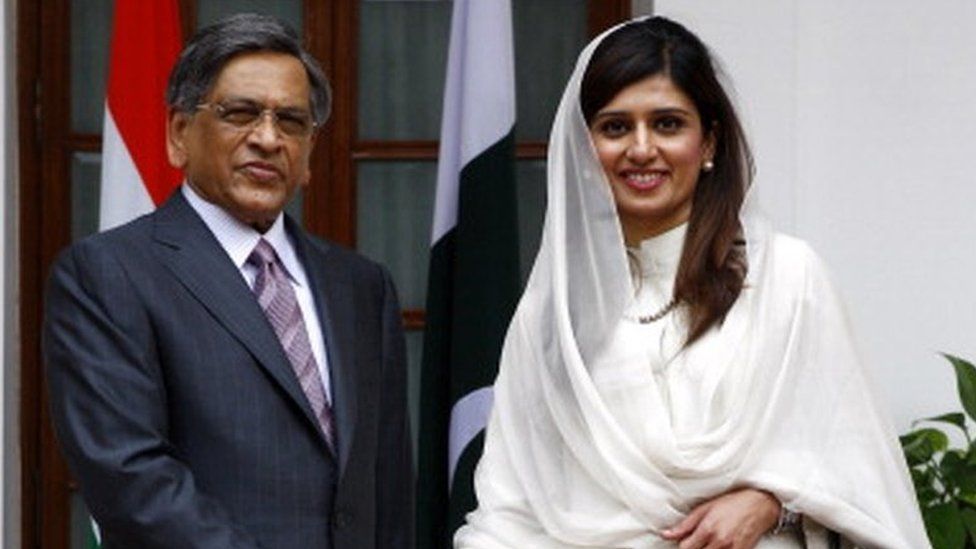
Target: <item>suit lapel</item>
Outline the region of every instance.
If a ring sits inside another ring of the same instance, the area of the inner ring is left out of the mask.
[[[162,262],[187,289],[255,358],[260,365],[299,408],[319,434],[325,445],[324,436],[276,335],[241,274],[202,220],[186,201],[181,192],[177,192],[154,215],[154,239],[159,248],[159,256]]]
[[[356,312],[353,301],[354,291],[350,273],[328,260],[329,249],[311,240],[290,218],[286,218],[288,231],[293,238],[298,255],[303,264],[314,295],[326,345],[333,398],[333,410],[336,420],[338,436],[340,475],[344,472],[354,438],[357,413],[357,391],[356,374],[352,358],[355,348],[355,320]]]

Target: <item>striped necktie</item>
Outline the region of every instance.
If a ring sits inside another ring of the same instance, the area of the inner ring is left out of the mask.
[[[261,238],[247,260],[259,269],[253,289],[261,307],[273,328],[289,360],[306,397],[320,425],[331,450],[336,451],[336,436],[334,415],[326,396],[316,361],[312,351],[305,323],[294,290],[274,249],[265,239]]]

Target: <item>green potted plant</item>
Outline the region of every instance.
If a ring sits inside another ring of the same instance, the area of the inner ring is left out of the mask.
[[[976,367],[966,360],[947,354],[942,354],[955,369],[958,392],[964,412],[954,412],[914,422],[912,431],[900,437],[917,495],[927,532],[934,549],[976,549],[976,447],[967,423],[976,420]],[[951,446],[949,437],[939,425],[950,425],[959,430],[964,438],[964,445],[960,447]]]

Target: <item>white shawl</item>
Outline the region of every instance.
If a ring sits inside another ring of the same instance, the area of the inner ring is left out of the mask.
[[[673,368],[693,364],[704,372],[698,398],[705,403],[701,432],[676,434],[669,425],[667,411],[653,386],[636,405],[647,409],[644,423],[623,422],[610,411],[589,373],[634,358],[613,336],[633,293],[622,234],[612,197],[579,106],[580,83],[591,54],[606,32],[583,50],[556,113],[548,153],[548,208],[540,251],[505,341],[483,456],[474,479],[480,505],[454,539],[457,547],[501,548],[546,547],[673,547],[657,534],[680,521],[696,504],[738,486],[767,489],[792,508],[864,547],[929,548],[900,447],[852,342],[846,316],[819,258],[803,242],[773,233],[752,211],[752,196],[742,214],[749,268],[745,287],[723,323],[680,354]]]

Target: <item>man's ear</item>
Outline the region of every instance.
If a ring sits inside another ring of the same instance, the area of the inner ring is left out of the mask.
[[[168,161],[174,168],[183,169],[186,165],[188,158],[188,132],[191,122],[191,117],[184,112],[170,107],[167,112],[166,135],[166,145]]]
[[[310,183],[311,175],[310,160],[306,159],[304,172],[303,177],[301,181],[301,186],[306,186]],[[318,133],[318,129],[312,133],[310,138],[310,142],[308,146],[309,155],[310,155],[315,146]]]

